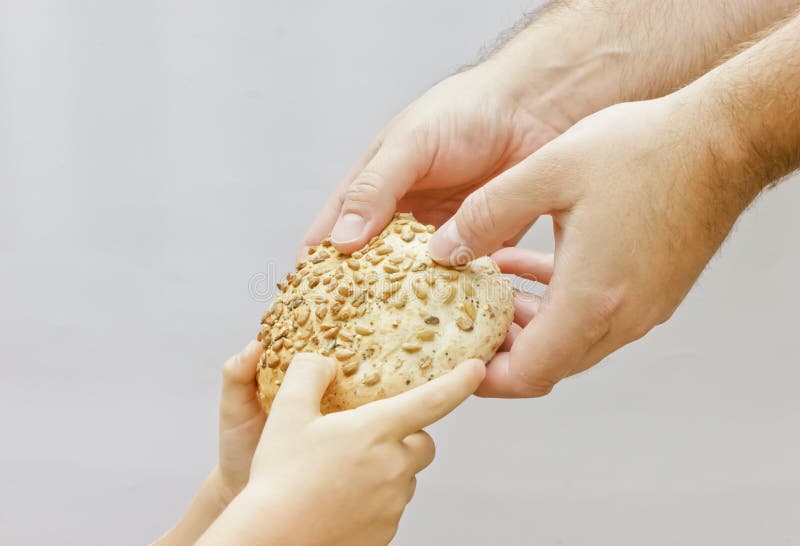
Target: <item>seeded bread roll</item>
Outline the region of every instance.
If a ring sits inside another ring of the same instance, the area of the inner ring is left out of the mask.
[[[361,250],[348,255],[337,252],[328,240],[309,250],[309,256],[278,286],[280,293],[263,318],[259,338],[264,348],[258,371],[259,400],[267,414],[294,353],[308,351],[336,358],[338,368],[336,377],[324,395],[321,406],[322,413],[349,409],[408,390],[443,374],[465,359],[476,358],[488,361],[502,343],[513,318],[513,292],[509,281],[499,273],[497,265],[488,257],[478,259],[463,267],[443,267],[431,261],[426,242],[435,228],[418,223],[411,214],[397,214],[384,231]]]

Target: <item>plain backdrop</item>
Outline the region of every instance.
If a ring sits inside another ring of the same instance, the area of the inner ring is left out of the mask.
[[[324,199],[380,127],[403,106],[467,61],[534,4],[519,0],[291,1],[197,0],[176,1],[0,0],[0,545],[146,544],[168,528],[180,515],[215,460],[217,407],[221,363],[255,334],[266,301],[252,292],[253,279],[286,272],[302,233]],[[593,370],[564,382],[545,399],[513,401],[473,399],[431,430],[438,443],[438,460],[423,475],[394,542],[399,545],[688,546],[800,545],[800,337],[797,306],[800,301],[800,186],[795,179],[764,195],[743,217],[733,234],[672,320]],[[552,247],[546,221],[526,237],[526,246]]]

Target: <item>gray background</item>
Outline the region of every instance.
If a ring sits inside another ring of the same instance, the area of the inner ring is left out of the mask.
[[[321,202],[381,125],[418,94],[465,62],[532,4],[521,1],[341,1],[337,2],[0,0],[0,366],[0,544],[144,544],[174,523],[214,462],[220,364],[254,334],[265,303],[250,296],[249,281],[275,264],[283,274],[301,234]],[[766,195],[743,217],[734,234],[672,321],[591,371],[563,383],[546,399],[523,401],[472,400],[432,430],[439,446],[438,460],[424,474],[394,543],[402,545],[800,545],[800,420],[797,311],[800,270],[799,187],[795,180]],[[538,226],[526,242],[546,249],[551,243],[546,226]]]

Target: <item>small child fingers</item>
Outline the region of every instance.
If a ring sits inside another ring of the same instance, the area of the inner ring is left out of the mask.
[[[250,417],[254,411],[261,411],[257,400],[255,379],[259,357],[261,353],[261,345],[255,341],[251,341],[240,353],[229,358],[223,366],[223,376],[220,409],[221,426],[234,426],[238,423]]]
[[[313,418],[320,415],[320,402],[323,395],[336,373],[336,366],[331,359],[312,353],[299,353],[294,356],[273,403],[270,413],[270,419],[291,420],[296,424],[309,421]]]
[[[262,350],[261,344],[252,339],[241,352],[230,357],[223,366],[223,384],[244,384],[251,385],[255,378],[258,360],[261,354]]]

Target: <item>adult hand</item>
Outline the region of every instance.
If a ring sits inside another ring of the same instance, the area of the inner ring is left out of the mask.
[[[447,264],[464,256],[489,254],[542,215],[553,217],[556,250],[554,258],[515,248],[500,249],[493,255],[503,271],[550,282],[543,300],[527,294],[517,298],[515,323],[504,348],[489,364],[487,376],[477,394],[498,397],[525,397],[546,395],[560,379],[589,368],[617,348],[636,339],[670,317],[723,240],[742,210],[757,194],[761,186],[735,183],[718,171],[721,158],[735,148],[719,123],[716,127],[698,111],[682,108],[681,98],[676,94],[659,100],[615,105],[587,118],[525,160],[471,193],[453,217],[429,241],[432,256]]]
[[[489,62],[442,81],[405,109],[386,126],[326,203],[307,233],[299,256],[305,257],[307,248],[330,234],[335,248],[349,253],[361,247],[387,224],[396,210],[412,211],[420,222],[440,225],[456,211],[464,198],[487,181],[515,164],[566,129],[572,123],[542,101],[523,100],[503,82],[512,75]]]
[[[326,203],[307,232],[299,256],[305,257],[307,249],[331,233],[334,246],[347,253],[355,250],[381,231],[396,210],[413,212],[420,221],[441,226],[471,192],[526,157],[584,117],[613,104],[662,96],[696,79],[737,46],[796,10],[799,0],[704,2],[693,2],[676,9],[665,9],[662,1],[630,2],[626,0],[578,0],[569,2],[552,2],[521,20],[485,62],[441,82],[397,115],[378,135]],[[514,243],[522,234],[512,234],[507,242]],[[681,44],[667,49],[663,44]]]
[[[476,360],[466,361],[444,376],[397,396],[365,405],[353,410],[320,415],[320,399],[335,374],[335,366],[330,359],[304,352],[293,359],[274,402],[254,458],[248,485],[198,544],[290,544],[323,546],[337,544],[362,545],[387,544],[394,535],[402,512],[414,493],[416,482],[415,475],[431,463],[434,456],[434,441],[421,429],[443,417],[473,393],[485,374],[483,362]]]

